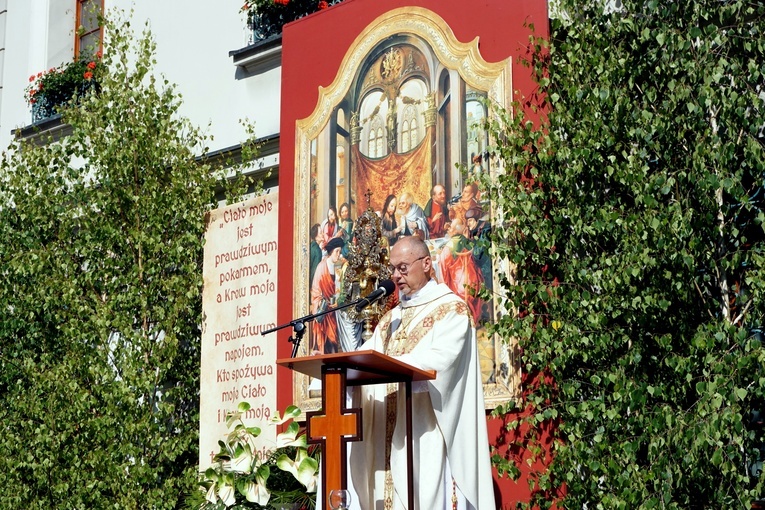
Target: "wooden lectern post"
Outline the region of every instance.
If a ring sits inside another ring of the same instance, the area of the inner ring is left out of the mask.
[[[276,364],[322,380],[322,411],[305,413],[308,443],[322,443],[322,476],[324,508],[329,508],[329,492],[336,489],[347,489],[347,442],[362,440],[362,418],[360,409],[347,409],[345,405],[346,399],[346,386],[402,382],[406,384],[407,475],[409,509],[414,507],[411,405],[411,382],[434,379],[435,372],[421,370],[376,351],[369,350],[347,353],[340,353],[299,358],[279,359]]]
[[[322,411],[306,412],[306,427],[308,442],[322,444],[322,472],[325,501],[329,501],[328,496],[330,489],[347,489],[347,442],[362,440],[361,409],[346,409],[346,370],[342,367],[323,365],[322,370]]]

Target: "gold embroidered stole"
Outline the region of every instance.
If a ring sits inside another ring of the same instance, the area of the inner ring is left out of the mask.
[[[451,301],[446,303],[440,304],[427,311],[427,307],[433,302],[424,303],[420,305],[402,308],[401,319],[397,327],[393,330],[392,314],[385,315],[378,326],[382,332],[383,352],[388,356],[398,356],[409,353],[432,329],[435,322],[443,318],[450,313],[470,316],[467,305],[461,301]],[[396,423],[399,383],[388,383],[386,388],[385,467],[384,510],[389,510],[393,509],[393,500],[394,490],[390,464],[392,445],[392,439]]]

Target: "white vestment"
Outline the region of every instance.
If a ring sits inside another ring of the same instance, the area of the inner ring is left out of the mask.
[[[413,384],[412,408],[415,510],[452,509],[452,496],[457,497],[461,507],[488,510],[495,508],[481,375],[477,356],[475,331],[468,306],[445,285],[431,281],[408,300],[404,299],[382,318],[371,339],[361,346],[359,350],[376,349],[419,368],[437,371],[436,380]],[[407,477],[405,425],[405,396],[403,384],[364,386],[360,392],[363,417],[363,442],[352,443],[349,463],[352,488],[362,510],[407,509]],[[386,471],[386,460],[389,456],[390,462]]]

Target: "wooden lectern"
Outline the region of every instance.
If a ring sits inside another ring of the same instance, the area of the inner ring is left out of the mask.
[[[435,371],[421,370],[376,351],[360,351],[297,358],[279,359],[276,364],[322,380],[322,411],[306,412],[306,424],[308,443],[322,443],[322,483],[324,494],[324,508],[329,508],[329,494],[332,489],[347,489],[347,442],[362,440],[362,421],[361,410],[357,408],[351,409],[346,408],[346,386],[352,386],[398,382],[404,382],[406,390],[407,471],[409,508],[414,508],[412,431],[412,399],[411,382],[435,379]]]

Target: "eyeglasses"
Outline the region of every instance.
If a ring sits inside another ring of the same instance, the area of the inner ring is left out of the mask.
[[[403,263],[396,266],[389,265],[389,269],[392,276],[397,270],[400,275],[405,276],[407,275],[410,267],[416,262],[422,260],[428,256],[429,255],[423,256],[416,259],[409,263]]]

